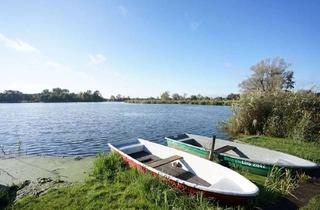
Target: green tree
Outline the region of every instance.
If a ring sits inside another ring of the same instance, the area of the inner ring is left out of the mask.
[[[111,101],[115,101],[116,99],[117,98],[113,95],[111,95],[110,98]]]
[[[285,90],[287,91],[294,88],[294,83],[293,71],[288,70],[291,65],[282,58],[277,57],[272,59],[266,59],[262,60],[256,64],[251,67],[251,71],[254,73],[247,79],[240,83],[240,87],[243,92],[266,91],[272,91]]]
[[[237,100],[241,97],[240,96],[239,94],[235,94],[231,93],[232,94],[227,95],[226,99],[227,97],[227,100]]]
[[[163,92],[160,96],[160,99],[163,100],[170,100],[170,92],[168,91]]]
[[[174,93],[173,95],[172,93],[172,99],[174,100],[178,100],[182,99],[182,95],[181,97],[178,93]]]

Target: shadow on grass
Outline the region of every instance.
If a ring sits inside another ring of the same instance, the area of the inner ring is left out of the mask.
[[[16,186],[10,186],[10,187],[3,185],[0,184],[0,209],[4,209],[9,206],[13,203],[16,197],[16,193],[18,189],[18,187]]]

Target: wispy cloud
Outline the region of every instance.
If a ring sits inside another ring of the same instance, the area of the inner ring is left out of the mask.
[[[200,21],[190,21],[189,24],[190,29],[193,31],[195,31],[200,27],[201,23]]]
[[[0,43],[4,44],[6,47],[14,49],[18,51],[25,52],[37,52],[38,50],[34,47],[28,43],[23,41],[19,39],[13,39],[9,38],[4,35],[0,33]]]
[[[55,68],[62,67],[62,64],[52,61],[48,60],[50,61],[46,61],[48,62],[46,63],[48,66],[55,67]]]
[[[73,70],[73,68],[69,66],[55,61],[49,60],[46,63],[46,65],[50,67],[52,69],[59,72],[64,73],[65,73],[77,76],[83,78],[92,79],[92,77],[86,73],[81,71],[77,71]]]
[[[93,55],[89,55],[89,58],[92,63],[96,65],[103,63],[106,59],[102,54],[97,54]]]
[[[117,7],[119,12],[123,17],[127,17],[128,13],[128,12],[127,8],[121,5]]]

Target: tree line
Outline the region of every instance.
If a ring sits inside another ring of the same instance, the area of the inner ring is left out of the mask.
[[[164,92],[159,95],[161,96],[156,98],[152,97],[146,98],[136,98],[128,100],[125,102],[132,103],[154,104],[187,104],[208,105],[231,105],[234,100],[239,100],[240,96],[241,95],[232,93],[225,97],[214,97],[202,96],[201,94],[193,95],[188,96],[188,94],[180,94],[176,93],[170,94],[169,90]]]
[[[30,94],[26,94],[19,91],[13,90],[6,90],[1,93],[0,91],[0,103],[21,103],[25,102],[29,103],[38,102],[101,102],[107,100],[105,99],[104,99],[100,92],[97,90],[93,92],[90,90],[84,91],[86,92],[75,93],[71,92],[67,89],[57,88],[53,88],[51,91],[47,89],[44,90],[40,93]]]

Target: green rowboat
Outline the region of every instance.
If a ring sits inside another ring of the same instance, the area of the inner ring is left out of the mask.
[[[235,168],[241,168],[249,171],[253,173],[266,176],[271,171],[273,167],[286,168],[296,170],[310,171],[318,168],[319,166],[315,163],[295,156],[280,152],[256,146],[242,143],[212,138],[190,134],[179,134],[181,135],[167,137],[165,138],[168,146],[199,156],[206,159],[216,160],[223,165]]]

